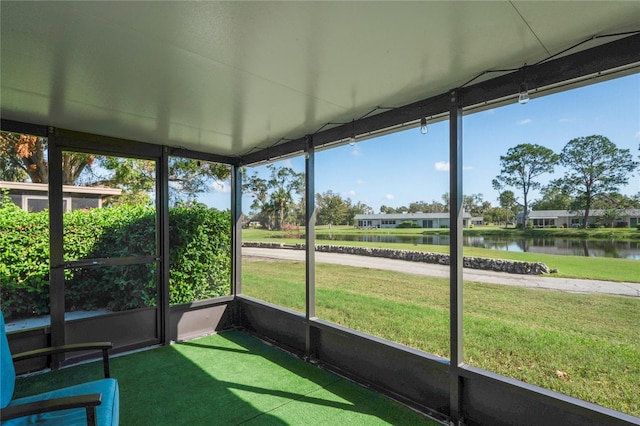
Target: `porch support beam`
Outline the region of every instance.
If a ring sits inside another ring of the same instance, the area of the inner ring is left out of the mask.
[[[66,343],[65,328],[64,262],[63,239],[63,195],[62,150],[57,141],[57,133],[55,128],[51,127],[48,130],[48,152],[49,174],[49,214],[50,276],[50,308],[51,346],[61,346]],[[58,369],[64,359],[64,354],[52,355],[51,368],[54,370]]]
[[[306,322],[305,343],[305,358],[310,359],[313,355],[313,339],[311,327],[311,321],[316,318],[315,305],[315,231],[316,221],[315,198],[315,151],[312,134],[306,137],[305,158],[305,226],[306,260],[305,264],[306,268],[306,303],[305,318]]]
[[[462,174],[463,161],[462,154],[462,106],[460,90],[451,90],[449,98],[450,104],[449,116],[450,128],[449,143],[450,161],[450,204],[449,208],[450,216],[450,416],[453,424],[459,424],[462,419],[462,378],[460,374],[460,368],[463,364],[463,243],[462,239],[463,229],[463,216],[464,212],[462,204],[463,193]]]
[[[234,297],[242,293],[241,266],[242,256],[242,174],[240,165],[233,165],[231,169],[231,191],[232,239],[231,243],[232,251],[231,293]]]
[[[165,345],[170,343],[171,339],[170,298],[170,235],[169,212],[169,150],[165,147],[162,151],[160,159],[156,161],[157,174],[156,185],[157,202],[156,207],[158,213],[157,224],[159,235],[157,239],[158,243],[158,251],[161,261],[159,267],[158,287],[159,324],[160,322],[159,337],[160,341]]]

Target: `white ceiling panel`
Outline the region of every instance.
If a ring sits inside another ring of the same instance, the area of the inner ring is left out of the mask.
[[[591,36],[635,30],[640,20],[640,2],[504,2],[23,2],[1,2],[1,114],[5,118],[225,155],[236,156],[313,132],[328,122],[349,122],[379,106],[401,106],[457,87],[485,70],[513,68],[539,61]],[[580,49],[591,47],[608,40],[585,43]]]

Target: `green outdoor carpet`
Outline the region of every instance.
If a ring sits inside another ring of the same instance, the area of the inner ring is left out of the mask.
[[[372,425],[383,424],[406,425],[438,425],[409,409],[378,394],[336,375],[317,368],[244,333],[231,331],[177,344],[113,358],[111,362],[112,376],[118,379],[120,389],[121,425],[240,425]],[[99,378],[101,374],[101,361],[20,379],[17,383],[15,398]]]

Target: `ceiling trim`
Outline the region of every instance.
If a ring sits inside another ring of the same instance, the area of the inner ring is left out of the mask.
[[[43,125],[27,123],[12,120],[4,119],[0,119],[0,129],[7,132],[25,134],[42,137],[46,137],[48,133],[47,126]]]

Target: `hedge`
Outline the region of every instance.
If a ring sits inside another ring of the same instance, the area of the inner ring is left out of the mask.
[[[170,304],[179,304],[229,294],[230,290],[231,253],[230,214],[196,204],[172,208],[169,213],[170,233]],[[49,314],[49,243],[48,212],[31,213],[25,212],[5,198],[0,197],[0,259],[1,307],[7,318]],[[117,206],[103,209],[79,210],[65,213],[63,217],[65,261],[156,254],[155,212],[153,208],[137,206]],[[149,264],[73,269],[65,269],[65,307],[66,311],[105,309],[116,311],[156,305],[157,292],[156,264]]]

